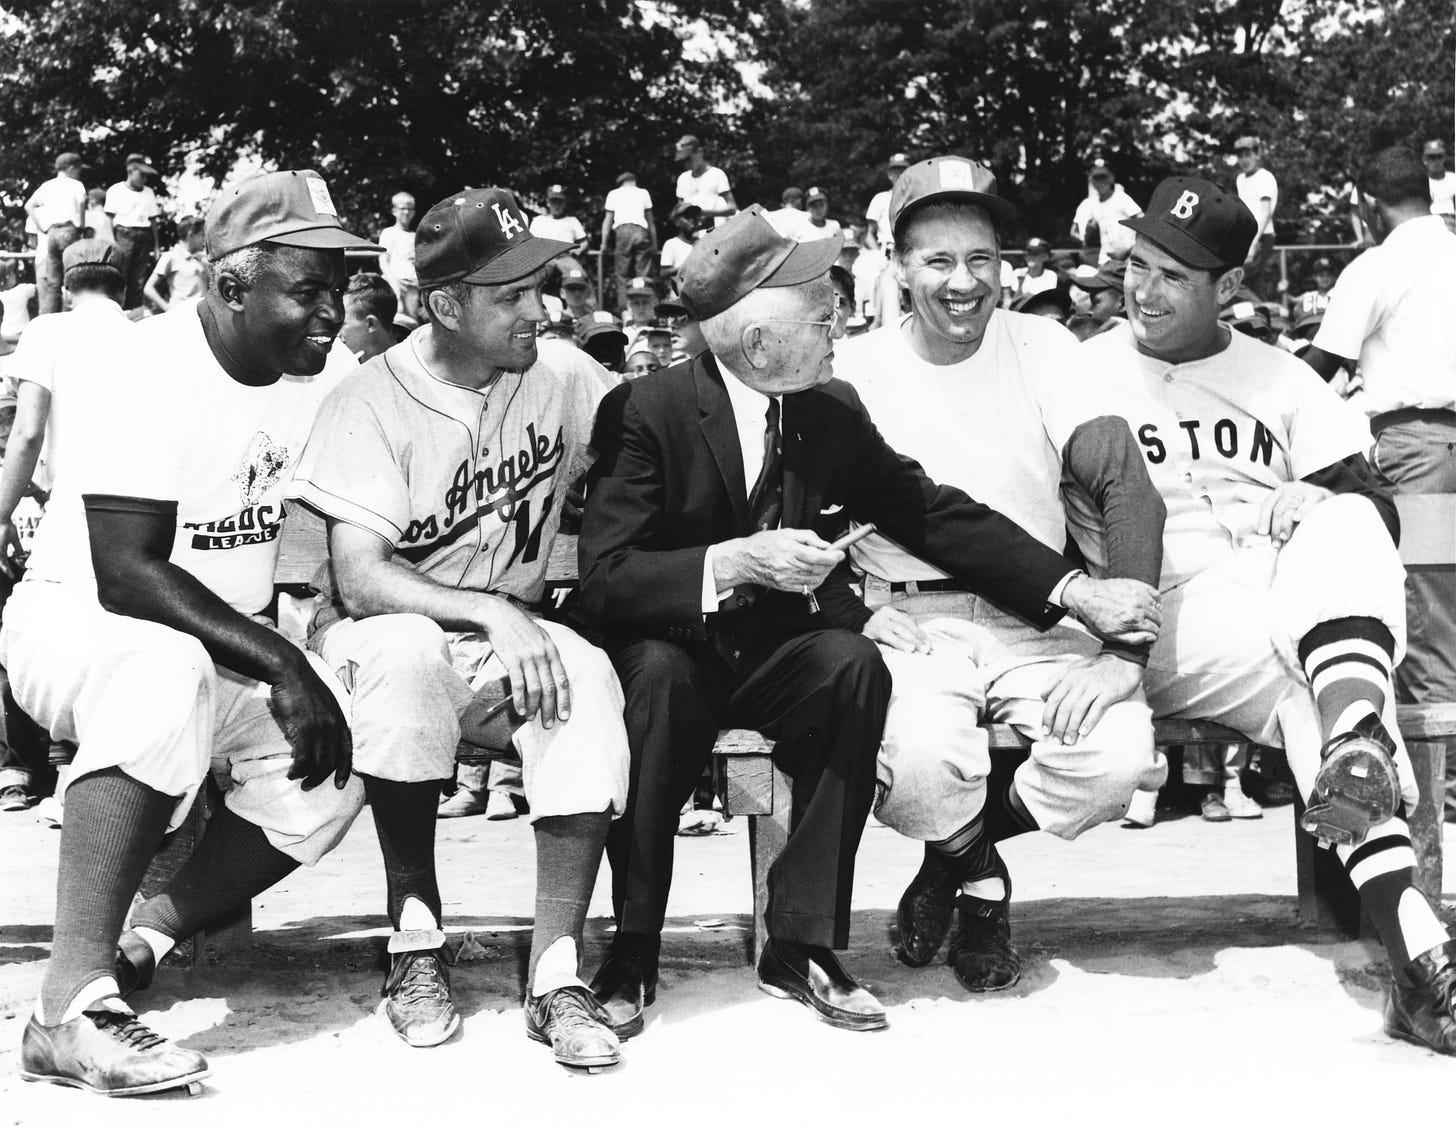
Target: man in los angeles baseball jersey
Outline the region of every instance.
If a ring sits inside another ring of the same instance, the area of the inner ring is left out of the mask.
[[[6,606],[0,648],[18,703],[55,738],[79,744],[65,796],[54,941],[39,1003],[22,1039],[21,1076],[113,1095],[142,1093],[193,1083],[209,1073],[204,1058],[151,1034],[119,997],[149,982],[155,962],[176,943],[334,847],[362,806],[363,788],[353,779],[343,690],[322,664],[258,620],[272,598],[283,497],[321,397],[318,381],[343,318],[344,249],[372,246],[342,229],[324,181],[316,173],[284,171],[246,179],[224,191],[209,213],[206,230],[217,283],[201,302],[137,324],[119,343],[111,379],[87,382],[87,395],[67,406],[66,454],[24,578]],[[122,923],[162,834],[182,823],[210,767],[227,792],[198,849],[168,887],[133,914],[133,929],[121,935]]]
[[[879,755],[876,817],[925,845],[925,863],[902,897],[898,918],[901,960],[920,967],[934,958],[959,911],[949,959],[961,984],[973,992],[1005,989],[1021,976],[1009,929],[1010,879],[995,842],[1040,828],[1067,839],[1123,813],[1135,789],[1158,789],[1167,770],[1153,748],[1151,716],[1139,690],[1149,645],[1104,644],[1076,623],[1039,630],[878,533],[850,549],[875,614],[866,621],[836,621],[839,605],[825,601],[825,613],[834,624],[859,629],[879,643],[895,681]],[[894,241],[894,267],[911,298],[911,315],[839,347],[835,373],[854,385],[884,437],[938,480],[959,487],[1013,519],[1048,547],[1061,552],[1069,544],[1060,490],[1064,475],[1082,482],[1099,499],[1114,557],[1105,575],[1150,590],[1158,581],[1164,509],[1125,422],[1102,411],[1077,371],[1075,339],[1051,320],[1000,309],[998,225],[1011,214],[987,169],[961,156],[917,161],[896,182],[888,214]],[[1014,724],[1037,742],[1023,765],[993,774],[982,715]]]
[[[315,619],[309,645],[352,680],[356,764],[371,805],[385,863],[392,962],[382,1008],[400,1037],[416,1047],[438,1044],[460,1023],[451,999],[434,854],[437,803],[473,702],[507,679],[537,850],[537,895],[526,1012],[528,1035],[551,1044],[562,1064],[593,1067],[618,1060],[618,1041],[577,972],[583,924],[610,820],[626,805],[628,756],[620,686],[605,654],[535,612],[569,484],[584,471],[596,403],[610,384],[604,371],[585,354],[558,342],[537,342],[537,327],[548,319],[540,295],[548,263],[569,247],[531,234],[510,190],[462,190],[434,206],[418,226],[416,264],[429,324],[363,367],[326,399],[297,475],[293,493],[326,517],[336,603]]]
[[[1144,216],[1126,222],[1137,233],[1124,285],[1129,324],[1080,346],[1083,373],[1101,402],[1127,419],[1142,447],[1150,474],[1168,506],[1162,576],[1163,628],[1150,656],[1144,688],[1156,716],[1216,719],[1261,743],[1285,747],[1297,784],[1310,803],[1301,825],[1335,847],[1388,951],[1394,979],[1385,1014],[1386,1031],[1445,1053],[1456,1053],[1452,982],[1456,974],[1456,946],[1412,882],[1414,857],[1403,812],[1419,794],[1395,721],[1391,669],[1404,648],[1405,618],[1394,503],[1364,457],[1371,438],[1363,421],[1300,360],[1219,324],[1218,311],[1240,286],[1244,258],[1257,224],[1239,199],[1202,179],[1178,177],[1159,184]],[[1078,537],[1094,561],[1103,549],[1085,530]],[[1086,503],[1068,505],[1081,525]]]

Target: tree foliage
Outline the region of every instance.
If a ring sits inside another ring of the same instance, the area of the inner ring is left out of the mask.
[[[853,217],[880,186],[888,154],[960,151],[989,162],[1026,218],[1027,232],[1062,238],[1091,156],[1104,155],[1139,200],[1170,170],[1199,171],[1230,181],[1229,143],[1239,132],[1260,132],[1282,186],[1281,231],[1285,238],[1345,233],[1315,223],[1339,211],[1334,192],[1375,146],[1452,136],[1452,62],[1456,44],[1448,0],[400,0],[0,0],[0,117],[9,127],[0,160],[0,195],[22,199],[62,149],[79,149],[96,169],[91,183],[119,178],[122,155],[139,149],[174,170],[192,153],[206,173],[221,178],[240,155],[325,171],[343,208],[367,228],[400,186],[428,202],[461,185],[503,183],[532,194],[557,180],[598,201],[623,168],[633,168],[666,209],[673,177],[671,141],[684,130],[703,136],[733,176],[739,200],[775,199],[786,184],[826,188],[835,214]]]

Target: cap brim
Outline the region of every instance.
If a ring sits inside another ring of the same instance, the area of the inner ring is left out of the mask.
[[[529,276],[554,259],[572,250],[572,244],[556,240],[537,237],[531,237],[519,243],[496,257],[479,269],[456,280],[477,284],[506,284]]]
[[[594,327],[579,333],[579,339],[582,344],[605,335],[613,335],[619,339],[624,348],[628,340],[627,335],[624,331],[611,327]]]
[[[826,239],[821,239],[798,243],[775,271],[759,284],[759,288],[787,287],[811,281],[827,273],[839,254],[844,237],[840,234]]]
[[[997,227],[1012,221],[1016,215],[1016,209],[1010,202],[998,196],[966,190],[944,190],[916,199],[902,210],[893,223],[893,234],[898,241],[902,229],[908,218],[925,205],[934,202],[954,200],[970,203],[986,210]]]
[[[271,235],[256,241],[310,249],[353,249],[380,252],[383,248],[336,226],[323,226],[303,229],[285,233]]]
[[[1185,265],[1200,269],[1226,270],[1240,264],[1227,264],[1216,254],[1191,236],[1183,229],[1165,221],[1162,217],[1144,215],[1131,219],[1121,220],[1122,224],[1141,235]]]

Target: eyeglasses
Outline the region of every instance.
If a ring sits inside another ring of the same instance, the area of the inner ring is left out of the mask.
[[[763,318],[764,321],[811,326],[825,329],[827,333],[832,333],[835,323],[835,319],[832,315],[829,319],[812,321],[782,318]]]

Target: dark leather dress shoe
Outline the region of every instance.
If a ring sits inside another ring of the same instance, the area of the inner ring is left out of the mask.
[[[655,972],[648,977],[639,956],[610,952],[592,981],[590,988],[593,995],[607,1015],[608,1023],[619,1040],[624,1041],[642,1032],[645,1022],[643,1009],[655,1001],[657,976]]]
[[[1395,973],[1385,1009],[1384,1024],[1388,1035],[1421,1045],[1443,1054],[1456,1055],[1456,940],[1450,940],[1443,945],[1416,958],[1401,972]]]
[[[888,1022],[883,1005],[847,973],[830,950],[770,938],[761,955],[758,966],[759,987],[774,997],[791,998],[813,1009],[820,1019],[836,1027],[856,1031],[872,1031],[888,1028]]]
[[[950,930],[956,896],[961,882],[945,867],[937,855],[927,845],[922,866],[902,895],[898,904],[897,921],[900,942],[895,952],[900,961],[911,967],[925,967],[935,958]]]

